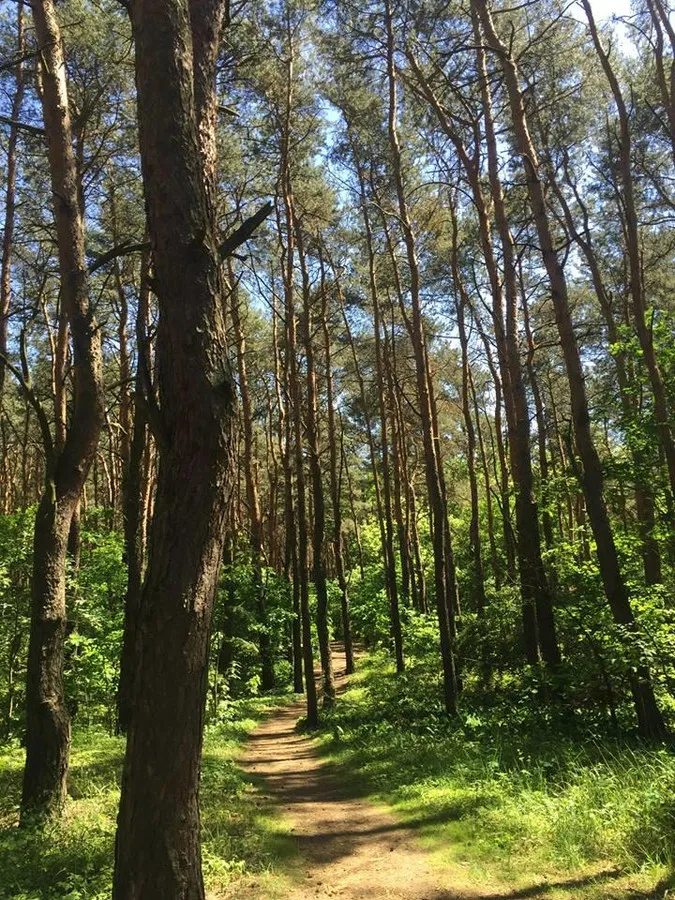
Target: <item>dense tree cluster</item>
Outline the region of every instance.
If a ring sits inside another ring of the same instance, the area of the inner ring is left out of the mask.
[[[26,734],[23,821],[59,813],[65,798],[71,719],[104,722],[128,735],[117,848],[115,896],[200,897],[198,778],[204,710],[215,716],[222,698],[288,683],[306,695],[309,726],[336,700],[330,641],[340,638],[352,672],[355,642],[389,646],[398,671],[405,670],[410,646],[438,647],[429,693],[440,690],[449,717],[501,695],[525,698],[546,717],[661,740],[672,723],[675,562],[675,369],[672,286],[675,243],[675,29],[667,0],[634,0],[632,15],[614,24],[596,20],[592,1],[539,0],[513,5],[500,0],[224,3],[219,0],[130,0],[127,12],[114,2],[23,0],[1,6],[0,59],[4,213],[0,302],[0,728],[7,739]],[[320,691],[313,677],[315,647],[322,667]]]

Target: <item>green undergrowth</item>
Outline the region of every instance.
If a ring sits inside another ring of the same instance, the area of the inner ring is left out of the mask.
[[[451,863],[467,874],[468,883],[517,886],[521,892],[503,893],[503,897],[538,896],[526,887],[544,884],[546,896],[666,897],[675,858],[675,754],[667,748],[602,738],[571,722],[525,721],[526,712],[508,706],[507,698],[495,696],[494,706],[461,714],[459,722],[450,722],[433,699],[435,674],[424,660],[409,661],[407,672],[397,676],[387,658],[377,653],[361,659],[359,670],[333,710],[324,716],[322,740],[324,751],[346,768],[352,789],[391,804],[406,823],[413,826],[438,863]]]
[[[96,730],[74,732],[68,788],[69,796],[63,819],[42,829],[19,829],[17,825],[24,752],[17,746],[0,749],[0,900],[109,900],[111,885],[115,827],[124,741]],[[251,784],[233,762],[245,738],[270,707],[286,700],[282,696],[232,702],[219,722],[207,728],[203,758],[201,791],[204,875],[211,896],[216,896],[241,874],[266,874],[276,861],[290,854],[292,845],[281,824],[268,815]]]

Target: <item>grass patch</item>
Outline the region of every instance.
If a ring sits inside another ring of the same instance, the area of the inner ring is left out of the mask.
[[[376,654],[360,660],[360,670],[333,711],[325,716],[322,739],[325,751],[347,768],[355,789],[391,804],[406,822],[414,826],[439,863],[460,866],[471,882],[484,887],[508,883],[512,888],[538,884],[550,885],[551,896],[626,896],[663,896],[668,882],[655,886],[672,872],[675,855],[675,755],[668,749],[598,738],[569,723],[522,721],[523,712],[514,709],[511,717],[498,700],[478,713],[464,714],[461,722],[449,722],[429,694],[432,675],[425,662],[412,660],[407,671],[398,677],[386,657]],[[552,888],[557,881],[563,894]]]
[[[115,826],[119,796],[119,783],[125,741],[94,730],[74,733],[69,780],[69,798],[63,819],[42,829],[21,829],[17,827],[24,753],[19,747],[7,747],[0,751],[0,900],[108,900],[111,888]],[[288,857],[292,846],[281,822],[268,815],[253,786],[233,762],[244,739],[269,709],[286,698],[278,697],[234,702],[229,706],[228,719],[206,729],[201,788],[204,874],[209,892],[216,895],[242,874],[267,875],[273,868],[276,860]]]

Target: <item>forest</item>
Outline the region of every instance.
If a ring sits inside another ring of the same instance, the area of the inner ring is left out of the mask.
[[[664,900],[675,885],[675,10],[666,0],[28,0],[0,0],[0,752],[0,900],[302,900],[337,897],[347,900]]]

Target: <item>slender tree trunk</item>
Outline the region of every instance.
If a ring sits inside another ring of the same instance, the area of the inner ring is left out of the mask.
[[[458,232],[456,218],[453,211],[452,271],[455,284],[455,307],[461,352],[462,376],[462,409],[467,445],[467,463],[470,493],[471,515],[469,533],[469,552],[472,569],[471,573],[472,595],[475,599],[476,607],[479,619],[483,617],[486,604],[480,530],[478,484],[475,470],[476,440],[470,404],[468,338],[465,319],[466,296],[459,269],[458,250]],[[484,644],[485,636],[481,634],[481,640]]]
[[[297,348],[297,324],[294,297],[294,265],[295,245],[293,199],[290,156],[293,98],[295,50],[291,23],[288,18],[286,24],[288,53],[286,91],[280,167],[280,188],[283,199],[286,229],[286,245],[283,249],[284,311],[286,322],[286,351],[288,358],[288,383],[293,419],[293,435],[295,460],[297,544],[300,618],[302,631],[302,646],[308,725],[315,728],[318,724],[318,705],[315,679],[309,604],[307,507],[304,464],[302,398],[298,369]]]
[[[526,176],[528,197],[549,282],[570,390],[574,434],[582,465],[581,481],[587,509],[595,539],[601,575],[609,604],[616,622],[624,627],[629,634],[636,634],[637,626],[625,582],[622,575],[603,492],[603,472],[591,430],[584,374],[571,315],[565,275],[554,245],[542,183],[539,176],[538,159],[529,131],[519,83],[519,71],[510,51],[497,35],[486,0],[472,0],[479,15],[488,42],[499,58],[508,96],[515,138]],[[649,670],[645,662],[641,661],[631,676],[631,687],[640,731],[647,737],[661,738],[666,734],[665,724],[656,700]]]
[[[42,50],[42,100],[59,256],[61,302],[72,332],[74,393],[70,428],[62,444],[54,444],[44,412],[38,407],[46,458],[45,486],[36,517],[33,553],[31,620],[27,673],[26,722],[26,758],[21,805],[22,822],[59,812],[64,803],[70,741],[70,724],[64,696],[63,671],[66,630],[65,567],[71,521],[95,453],[103,421],[103,409],[100,336],[89,305],[84,223],[79,203],[63,49],[57,14],[52,0],[39,0],[32,7],[37,40]]]
[[[415,358],[416,375],[423,434],[427,485],[432,523],[436,599],[443,670],[443,686],[445,707],[448,714],[456,714],[457,681],[453,648],[454,614],[457,600],[447,515],[441,471],[442,461],[439,455],[438,435],[434,433],[434,413],[430,387],[426,342],[421,309],[419,271],[414,234],[407,205],[401,165],[401,152],[397,130],[397,92],[396,87],[394,29],[390,0],[385,0],[384,14],[387,39],[388,129],[394,183],[398,204],[398,213],[404,239],[410,277],[411,321],[411,336]]]
[[[495,538],[494,517],[492,498],[492,490],[487,457],[482,433],[480,412],[477,399],[475,387],[470,367],[468,371],[468,386],[470,390],[474,416],[476,424],[476,432],[478,439],[478,445],[485,488],[488,539],[490,546],[490,557],[495,587],[498,592],[501,588],[501,574]]]
[[[11,300],[11,268],[16,208],[17,153],[18,127],[11,124],[7,147],[4,223],[2,245],[2,255],[0,265],[0,404],[2,403],[6,370],[5,365],[8,349],[8,322]],[[20,120],[24,91],[23,56],[25,52],[24,16],[24,7],[23,0],[19,0],[17,8],[17,52],[18,60],[15,71],[15,87],[11,110],[11,118],[14,123]]]
[[[145,409],[142,398],[146,389],[144,373],[149,376],[147,325],[150,299],[149,276],[149,252],[142,256],[138,303],[135,327],[137,355],[137,367],[134,386],[136,399],[133,411],[133,420],[129,454],[123,473],[123,519],[125,558],[127,566],[127,584],[124,605],[125,613],[118,696],[117,725],[119,733],[126,733],[129,726],[133,693],[133,678],[136,661],[135,650],[141,603],[144,560],[144,547],[142,537],[143,505],[145,500],[142,481],[143,463],[147,438],[147,425]]]
[[[261,661],[261,686],[263,690],[272,690],[275,685],[275,677],[266,606],[265,589],[263,574],[264,551],[263,542],[263,527],[258,486],[258,474],[253,441],[253,413],[249,389],[246,359],[246,344],[241,320],[239,294],[231,264],[228,263],[228,284],[230,313],[236,340],[240,397],[243,423],[243,460],[250,525],[250,544],[259,626],[258,638]]]
[[[290,358],[287,346],[284,358],[282,391],[280,352],[278,336],[278,314],[276,293],[273,302],[273,342],[275,381],[278,412],[278,439],[284,474],[284,521],[285,533],[284,568],[286,579],[291,586],[293,617],[291,628],[291,637],[294,692],[300,693],[304,692],[303,679],[302,616],[300,600],[299,566],[298,555],[296,519],[293,492],[293,430],[291,418],[289,414],[290,394]]]
[[[326,376],[327,436],[329,445],[331,502],[333,510],[333,532],[332,539],[337,579],[340,591],[343,637],[346,662],[346,674],[354,673],[354,657],[348,591],[343,550],[342,505],[341,482],[338,458],[343,439],[338,440],[335,418],[333,362],[332,348],[328,318],[324,266],[322,258],[321,263],[322,297],[321,322],[324,341]]]
[[[368,419],[368,429],[372,463],[378,501],[378,514],[381,537],[386,590],[389,603],[391,627],[397,672],[404,671],[405,664],[401,626],[399,596],[394,547],[392,512],[391,479],[389,460],[389,433],[383,381],[382,339],[379,294],[376,273],[376,262],[372,226],[369,213],[364,173],[355,137],[351,132],[348,124],[349,140],[359,185],[360,206],[364,225],[368,264],[368,285],[373,314],[373,325],[375,344],[375,377],[380,425],[380,450],[382,477],[382,490],[381,495],[374,446],[373,432],[370,423],[363,380],[359,372],[359,379],[364,412]],[[356,355],[352,341],[352,349],[356,366]]]
[[[647,307],[644,287],[639,239],[639,227],[632,166],[632,138],[628,112],[619,83],[611,64],[609,55],[602,45],[590,4],[587,0],[581,0],[588,19],[592,40],[611,89],[617,110],[619,122],[619,167],[622,207],[625,220],[626,247],[628,258],[630,298],[635,326],[654,397],[654,408],[659,434],[665,457],[671,492],[675,495],[675,445],[665,382],[656,354],[651,326],[647,319]]]
[[[317,382],[313,333],[312,298],[302,229],[295,219],[294,224],[302,281],[303,317],[307,395],[306,429],[312,490],[313,528],[313,570],[317,604],[317,630],[321,662],[323,689],[323,705],[328,708],[335,702],[335,687],[329,629],[329,607],[325,549],[325,500],[321,467],[318,411]]]

